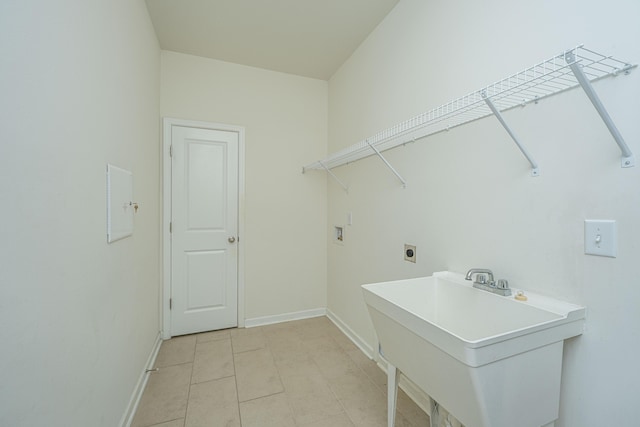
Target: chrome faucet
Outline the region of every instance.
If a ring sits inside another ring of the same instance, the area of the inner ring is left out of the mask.
[[[473,268],[467,271],[465,278],[467,280],[472,280],[472,276],[476,273],[476,279],[473,283],[485,284],[489,284],[494,283],[494,279],[492,271],[488,269]],[[488,282],[485,274],[489,277]]]
[[[507,280],[501,279],[496,282],[494,279],[493,273],[490,269],[473,268],[467,271],[465,278],[467,280],[472,280],[472,276],[475,274],[475,279],[473,282],[473,287],[484,290],[504,296],[508,296],[512,294]]]

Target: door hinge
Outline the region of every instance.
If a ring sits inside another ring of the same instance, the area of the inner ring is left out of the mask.
[[[172,232],[172,222],[170,222],[169,226],[169,230],[171,234]]]
[[[172,307],[172,298],[170,298],[169,303],[169,308],[171,311]]]
[[[170,145],[169,152],[170,157],[173,157],[173,154],[172,145]]]

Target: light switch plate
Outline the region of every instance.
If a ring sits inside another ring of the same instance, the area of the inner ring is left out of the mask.
[[[617,228],[615,220],[585,220],[584,225],[585,234],[584,238],[585,254],[600,256],[613,257],[617,257]]]

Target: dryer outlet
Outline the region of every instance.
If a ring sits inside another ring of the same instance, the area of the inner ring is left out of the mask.
[[[415,245],[405,244],[404,247],[404,260],[407,261],[411,262],[416,263],[416,247]]]

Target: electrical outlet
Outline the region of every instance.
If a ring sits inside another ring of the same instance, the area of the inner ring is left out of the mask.
[[[585,254],[596,255],[598,256],[617,257],[617,229],[615,220],[584,220],[584,230],[585,234],[584,238]]]
[[[337,244],[343,244],[344,240],[344,227],[342,226],[334,226],[333,242]]]
[[[405,244],[404,247],[404,260],[411,262],[416,263],[416,246],[414,245]]]

